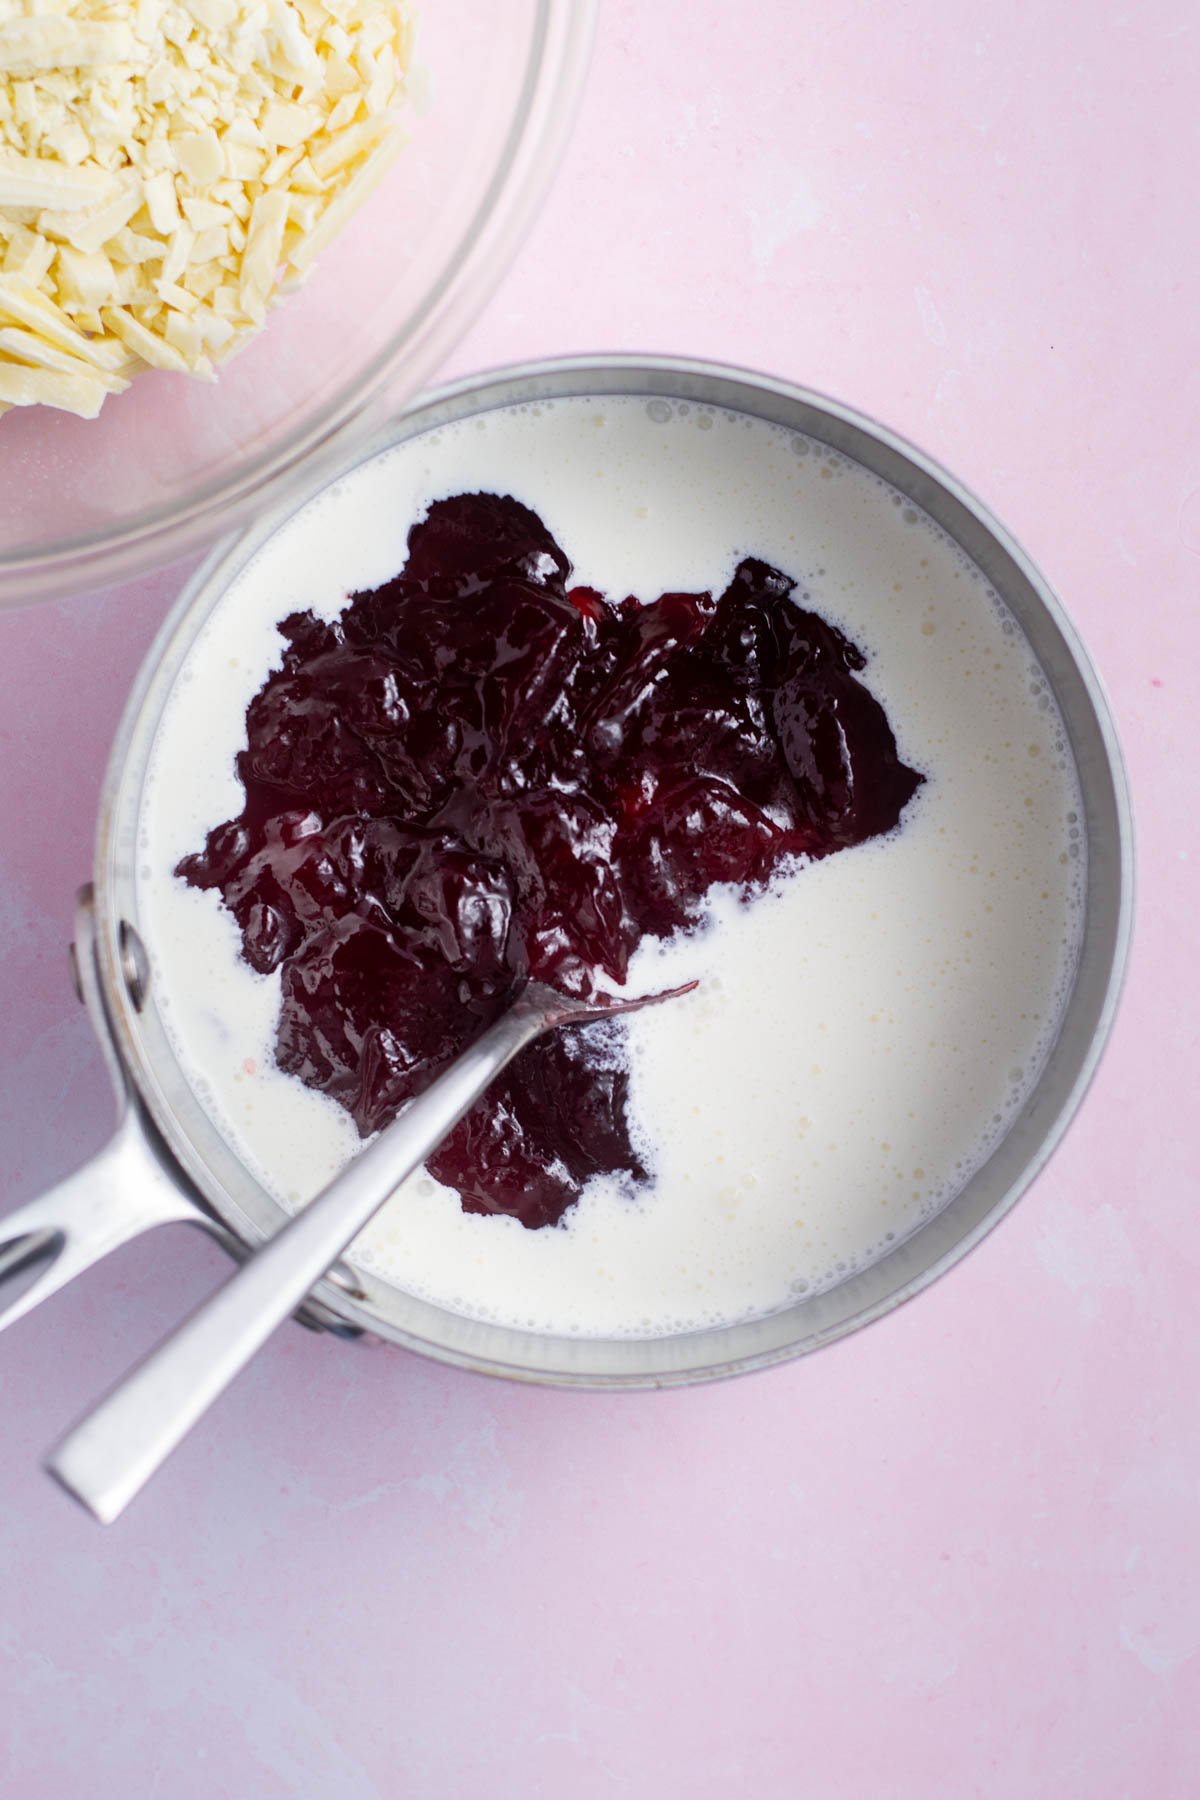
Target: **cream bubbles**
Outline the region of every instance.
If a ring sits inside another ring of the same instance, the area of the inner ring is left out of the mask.
[[[594,1180],[560,1225],[530,1232],[512,1218],[464,1214],[456,1194],[419,1173],[357,1242],[352,1257],[398,1286],[454,1311],[531,1330],[597,1336],[652,1336],[766,1314],[859,1268],[903,1238],[952,1196],[987,1155],[1032,1087],[1053,1041],[1078,957],[1085,855],[1077,781],[1053,697],[1018,627],[959,548],[887,484],[812,440],[742,415],[657,398],[564,399],[481,414],[385,451],[323,492],[262,546],[224,594],[195,641],[158,727],[142,813],[137,908],[161,1015],[195,1094],[250,1171],[289,1208],[322,1187],[360,1142],[347,1114],[273,1065],[279,978],[255,975],[241,959],[238,927],[215,895],[187,887],[173,869],[243,803],[233,758],[245,740],[245,708],[283,651],[276,623],[298,609],[333,618],[352,591],[385,582],[404,562],[408,530],[435,498],[477,490],[509,493],[537,512],[574,563],[574,579],[615,595],[723,588],[742,556],[758,556],[794,576],[803,599],[867,652],[863,680],[885,707],[902,759],[927,777],[893,834],[790,871],[750,905],[719,889],[700,932],[638,950],[628,985],[635,990],[699,979],[696,993],[629,1020],[632,1124],[654,1183],[633,1197],[614,1182]]]

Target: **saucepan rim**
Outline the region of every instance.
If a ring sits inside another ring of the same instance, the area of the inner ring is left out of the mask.
[[[427,395],[354,454],[352,467],[385,447],[483,410],[568,396],[629,394],[722,407],[806,432],[882,476],[934,519],[979,566],[1016,618],[1054,689],[1079,771],[1088,847],[1084,931],[1079,965],[1055,1046],[1028,1100],[992,1154],[954,1199],[886,1255],[836,1286],[763,1318],[653,1339],[550,1336],[464,1317],[411,1296],[357,1266],[336,1271],[314,1291],[319,1312],[331,1320],[465,1369],[550,1385],[606,1388],[668,1386],[748,1372],[810,1351],[873,1321],[918,1293],[959,1261],[1005,1216],[1051,1156],[1090,1084],[1113,1022],[1128,954],[1133,910],[1133,822],[1122,756],[1105,691],[1069,619],[1045,578],[988,509],[956,478],[894,432],[840,402],[778,378],[727,365],[674,357],[614,355],[529,362],[448,384]],[[239,1164],[183,1080],[150,995],[130,967],[130,924],[137,925],[135,887],[141,786],[161,709],[187,650],[222,592],[274,530],[344,469],[301,488],[239,535],[218,546],[188,584],[146,657],[118,728],[100,803],[95,872],[98,965],[118,1055],[183,1175],[235,1237],[250,1248],[280,1223],[284,1211]]]

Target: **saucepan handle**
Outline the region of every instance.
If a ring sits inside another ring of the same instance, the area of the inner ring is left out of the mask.
[[[166,1223],[187,1222],[215,1229],[213,1222],[158,1166],[133,1109],[125,1112],[113,1137],[93,1159],[45,1194],[0,1221],[0,1331],[9,1326],[112,1251],[151,1228]]]
[[[78,899],[73,960],[78,989],[100,1041],[116,1094],[118,1118],[115,1134],[93,1159],[49,1191],[0,1221],[0,1330],[6,1328],[116,1248],[157,1225],[184,1222],[202,1226],[227,1242],[227,1233],[196,1201],[128,1082],[113,1043],[96,961],[91,891],[85,888]]]

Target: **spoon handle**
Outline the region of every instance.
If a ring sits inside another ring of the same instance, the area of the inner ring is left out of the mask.
[[[104,1524],[116,1518],[278,1326],[286,1320],[396,1188],[431,1153],[517,1052],[559,1018],[537,1000],[530,986],[523,995],[300,1212],[246,1262],[67,1433],[46,1459],[47,1471]]]

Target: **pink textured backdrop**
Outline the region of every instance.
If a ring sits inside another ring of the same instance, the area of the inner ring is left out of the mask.
[[[0,1341],[0,1788],[7,1800],[210,1799],[645,1795],[1138,1800],[1200,1793],[1200,1388],[1194,703],[1200,542],[1200,340],[1195,227],[1200,20],[1189,0],[915,0],[908,6],[607,2],[581,122],[550,204],[453,371],[533,354],[628,347],[727,356],[812,383],[888,421],[948,463],[993,504],[1058,586],[1110,685],[1130,763],[1139,822],[1140,914],[1131,978],[1110,1054],[1064,1149],[1015,1214],[966,1264],[914,1305],[817,1358],[726,1387],[615,1399],[520,1390],[287,1329],[124,1521],[103,1535],[37,1473],[38,1454],[77,1411],[216,1281],[223,1260],[191,1233],[167,1233],[123,1253]],[[128,681],[180,578],[179,571],[0,623],[0,1187],[5,1207],[29,1197],[96,1148],[109,1123],[106,1082],[63,969],[73,889],[87,873],[99,775]]]

